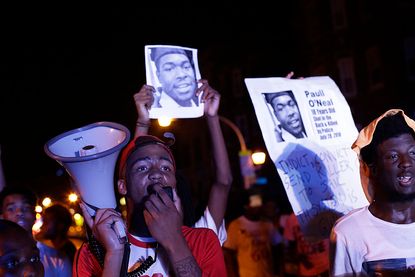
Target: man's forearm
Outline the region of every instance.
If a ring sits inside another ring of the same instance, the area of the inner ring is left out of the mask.
[[[231,172],[229,159],[222,132],[220,125],[219,116],[207,116],[207,121],[210,133],[212,143],[213,151],[213,156],[215,161],[216,169],[215,167],[216,173],[216,182],[225,185],[231,185],[233,177]]]
[[[201,270],[195,259],[192,254],[191,250],[189,248],[185,239],[181,238],[182,239],[175,240],[172,244],[168,245],[165,249],[170,261],[176,276],[178,277],[185,276],[201,276]]]
[[[202,276],[201,271],[196,261],[193,256],[189,256],[185,258],[174,263],[173,264],[173,268],[176,276],[182,276],[180,277],[187,276]]]
[[[208,203],[209,210],[217,228],[219,229],[223,221],[226,209],[228,196],[232,182],[232,175],[228,155],[220,125],[219,116],[207,116],[207,122],[211,137],[216,175],[216,179],[211,188]]]

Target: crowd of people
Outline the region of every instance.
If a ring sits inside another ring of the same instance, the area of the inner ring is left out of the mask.
[[[117,209],[101,208],[91,217],[84,203],[80,204],[89,233],[81,247],[74,246],[67,234],[72,222],[72,215],[64,205],[56,204],[45,209],[42,214],[43,223],[39,233],[34,234],[36,194],[24,187],[7,185],[0,163],[0,276],[246,276],[411,276],[415,271],[415,192],[415,122],[400,109],[389,110],[362,129],[352,147],[361,163],[361,179],[370,200],[369,205],[352,211],[338,219],[331,230],[330,238],[310,241],[302,232],[296,214],[280,214],[277,202],[254,188],[244,191],[241,201],[242,214],[229,222],[225,222],[226,207],[233,180],[229,159],[219,119],[220,95],[205,79],[193,80],[195,75],[187,72],[192,79],[193,94],[186,99],[200,99],[204,106],[204,114],[211,139],[215,178],[211,184],[207,205],[202,216],[195,218],[190,188],[185,177],[179,174],[173,153],[174,139],[162,139],[149,134],[151,122],[149,112],[156,102],[156,88],[145,84],[133,97],[137,112],[137,123],[133,138],[122,151],[118,160],[116,190],[127,202],[127,212],[125,216]],[[300,138],[307,137],[294,96],[288,91],[266,95],[266,100],[273,108],[279,123],[275,130],[278,141],[290,141],[290,137]],[[169,61],[170,55],[186,56],[184,52],[158,52],[152,57],[161,71],[163,62]],[[182,62],[177,72],[191,71],[193,67]],[[163,77],[162,85],[167,83],[167,77]],[[165,92],[177,101],[165,87]]]

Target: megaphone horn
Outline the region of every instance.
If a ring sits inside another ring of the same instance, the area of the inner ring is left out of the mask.
[[[114,172],[117,159],[120,151],[128,142],[130,138],[130,132],[126,127],[120,124],[112,122],[97,122],[83,127],[66,132],[51,139],[45,144],[44,149],[47,155],[54,159],[63,166],[72,178],[83,202],[87,205],[89,214],[94,217],[96,208],[116,208],[117,205],[114,190]]]

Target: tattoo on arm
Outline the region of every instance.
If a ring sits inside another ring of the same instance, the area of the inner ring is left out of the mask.
[[[173,265],[174,270],[176,274],[176,276],[189,276],[193,277],[198,276],[202,276],[201,271],[196,261],[193,256],[190,256],[186,258],[176,262]]]

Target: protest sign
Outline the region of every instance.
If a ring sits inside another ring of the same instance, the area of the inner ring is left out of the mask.
[[[154,101],[149,112],[149,118],[156,118],[164,117],[173,118],[186,118],[199,117],[203,115],[204,105],[200,100],[202,95],[196,96],[195,92],[198,86],[197,80],[201,79],[198,63],[197,53],[197,49],[178,46],[166,45],[145,45],[145,55],[146,75],[147,85],[151,85],[155,88],[154,95]]]
[[[293,210],[299,221],[302,231],[306,237],[318,239],[327,238],[334,223],[339,217],[354,209],[368,204],[360,183],[359,164],[356,154],[351,150],[351,146],[358,134],[349,106],[344,97],[332,79],[326,76],[300,79],[276,78],[246,78],[245,83],[249,92],[267,149],[281,179]]]

